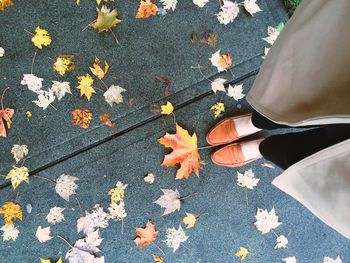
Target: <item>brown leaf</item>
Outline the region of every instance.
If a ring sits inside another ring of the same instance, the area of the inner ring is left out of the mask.
[[[158,234],[158,232],[156,229],[154,224],[149,220],[147,223],[145,228],[135,228],[135,232],[139,236],[134,239],[135,244],[140,247],[144,247],[152,243],[156,238]]]
[[[111,128],[115,128],[116,126],[116,124],[111,121],[110,118],[110,114],[107,112],[106,112],[100,116],[100,121],[101,121],[107,126]]]
[[[4,121],[6,122],[8,130],[10,128],[12,123],[11,119],[15,112],[13,109],[7,108],[5,109],[0,110],[0,136],[3,137],[7,137],[7,135]]]
[[[91,111],[87,109],[77,109],[72,112],[72,124],[80,126],[80,127],[85,129],[89,127],[91,119],[92,119],[92,111]]]

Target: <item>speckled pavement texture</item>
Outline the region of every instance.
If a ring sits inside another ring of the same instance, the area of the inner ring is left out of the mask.
[[[234,83],[244,84],[244,94],[249,91],[261,63],[267,26],[288,20],[281,2],[273,0],[257,0],[263,11],[251,17],[242,12],[234,23],[227,26],[220,25],[214,15],[218,9],[218,1],[212,1],[203,9],[196,8],[191,1],[180,0],[176,10],[163,17],[158,16],[147,20],[133,19],[139,1],[119,1],[111,5],[119,8],[123,23],[115,30],[122,43],[118,47],[110,34],[98,34],[92,30],[81,31],[95,16],[95,1],[82,0],[79,8],[71,1],[17,1],[15,6],[0,14],[0,22],[9,26],[0,28],[0,44],[7,52],[0,62],[0,87],[12,87],[5,97],[5,106],[17,109],[8,138],[0,140],[0,174],[6,174],[14,162],[10,153],[12,144],[20,142],[29,146],[29,155],[25,162],[32,174],[54,179],[63,173],[79,177],[77,195],[83,209],[89,211],[98,203],[106,209],[109,204],[108,191],[118,180],[128,184],[125,197],[127,215],[122,236],[120,222],[111,222],[109,227],[100,231],[104,239],[100,247],[107,263],[152,263],[152,253],[161,254],[153,245],[140,249],[132,241],[135,237],[134,227],[143,226],[151,218],[160,233],[155,243],[165,252],[164,261],[171,263],[202,263],[241,262],[234,254],[242,246],[249,248],[250,254],[243,263],[278,263],[288,256],[296,256],[299,263],[322,263],[324,256],[335,257],[340,254],[344,263],[350,263],[350,242],[323,223],[297,202],[270,184],[282,172],[279,168],[271,169],[260,166],[265,160],[260,160],[239,169],[218,167],[212,164],[210,158],[211,149],[201,150],[200,155],[206,163],[198,178],[193,175],[187,180],[174,180],[176,168],[165,168],[160,165],[167,150],[156,141],[166,133],[174,131],[174,120],[171,116],[163,117],[149,110],[152,105],[170,100],[174,105],[177,122],[191,132],[197,132],[199,146],[206,146],[205,134],[216,121],[209,110],[210,106],[222,99],[226,104],[226,116],[249,112],[251,107],[243,100],[238,103],[226,96],[212,94],[209,83],[191,67],[198,64],[209,65],[209,57],[218,49],[232,53],[234,58],[234,77],[228,73],[218,74],[212,66],[203,70],[208,77],[227,77]],[[73,197],[68,203],[56,194],[52,185],[43,180],[31,177],[29,186],[24,183],[14,191],[4,179],[0,178],[0,203],[16,199],[24,207],[29,203],[34,208],[29,215],[24,208],[24,221],[15,223],[21,232],[16,242],[0,242],[0,262],[40,263],[39,257],[54,258],[64,257],[69,248],[62,240],[55,238],[41,245],[34,236],[38,226],[48,226],[45,216],[52,206],[65,207],[65,222],[51,226],[52,236],[60,235],[73,243],[83,235],[76,233],[76,221],[79,217],[79,207]],[[77,70],[66,78],[72,85],[73,94],[54,104],[57,110],[50,107],[44,111],[32,104],[35,95],[19,84],[23,73],[29,73],[34,49],[26,30],[33,31],[37,24],[48,29],[54,39],[51,46],[39,51],[33,73],[46,79],[43,86],[49,86],[51,80],[62,80],[51,68],[51,59],[62,53],[74,54]],[[77,75],[86,74],[96,55],[111,65],[110,77],[105,81],[123,86],[135,100],[135,105],[130,108],[125,104],[109,108],[99,90],[89,102],[80,97],[75,87]],[[274,250],[276,236],[272,233],[261,235],[253,225],[257,207],[270,210],[274,206],[282,224],[275,230],[277,234],[289,235],[288,249]],[[186,212],[202,215],[194,228],[186,230],[189,239],[175,253],[163,242],[167,228],[179,226]],[[180,211],[162,217],[163,209],[153,203],[161,194],[160,188],[177,189],[183,197],[194,192],[198,195],[183,201]],[[90,108],[96,115],[88,130],[84,130],[70,125],[70,113],[76,108]],[[236,185],[236,174],[251,167],[260,181],[256,189],[247,193],[248,205],[245,190]],[[190,43],[191,32],[201,33],[211,29],[220,35],[216,49]],[[98,122],[98,116],[107,110],[118,126],[115,130],[111,129]],[[154,75],[162,75],[173,81],[169,98],[164,98],[164,86],[154,79]],[[144,183],[143,176],[148,173],[153,173],[158,177],[152,185]],[[25,113],[29,110],[34,114],[28,123]],[[264,133],[252,136],[268,136]]]

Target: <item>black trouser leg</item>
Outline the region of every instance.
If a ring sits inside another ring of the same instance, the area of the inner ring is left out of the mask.
[[[262,129],[270,130],[273,129],[286,128],[290,128],[290,126],[278,124],[268,119],[256,111],[253,111],[252,118],[252,123],[253,123],[255,127]]]
[[[303,159],[319,151],[342,141],[350,138],[350,125],[346,124],[340,124],[336,125],[329,125],[314,129],[301,132],[283,134],[271,136],[262,141],[259,147],[259,149],[263,157],[274,163],[282,169],[286,169],[290,166]]]

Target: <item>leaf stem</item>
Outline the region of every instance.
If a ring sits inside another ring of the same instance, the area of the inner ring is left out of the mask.
[[[35,52],[32,60],[31,69],[31,74],[33,74],[33,69],[36,56],[37,52],[36,50]]]
[[[180,197],[179,199],[180,201],[185,199],[190,198],[198,194],[197,192],[190,194],[183,197]]]
[[[116,35],[111,28],[109,29],[113,36],[117,44],[120,45],[120,43]]]
[[[86,30],[87,28],[91,26],[91,24],[95,22],[97,20],[95,20],[91,22],[86,26],[82,29],[82,32]]]
[[[57,235],[57,237],[64,241],[64,242],[72,248],[74,248],[66,239],[59,235]]]
[[[204,78],[205,79],[212,83],[214,81],[210,80],[207,76],[205,76],[201,69],[202,67],[199,65],[195,67],[190,67],[193,68],[198,69],[200,73]]]
[[[164,251],[156,244],[153,242],[151,243],[164,255],[165,255]]]
[[[1,110],[4,110],[3,104],[3,100],[5,92],[9,89],[11,88],[9,87],[5,88],[5,89],[2,94],[1,99]]]
[[[211,145],[208,146],[207,146],[196,148],[199,150],[201,150],[215,147],[217,146]]]
[[[80,215],[83,216],[83,210],[80,202],[78,198],[76,197],[75,197],[80,211]]]
[[[33,177],[45,180],[50,182],[56,185],[57,183],[53,180],[49,178],[38,175],[32,175],[32,177]]]
[[[35,34],[25,29],[24,30],[25,32],[31,35],[33,35]]]

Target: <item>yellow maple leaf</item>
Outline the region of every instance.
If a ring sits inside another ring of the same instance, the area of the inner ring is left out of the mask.
[[[44,259],[40,258],[40,263],[51,263],[51,260],[49,259]],[[55,263],[63,263],[61,256],[58,261]]]
[[[241,248],[237,251],[235,255],[240,258],[241,261],[245,259],[248,255],[249,254],[249,250],[248,249],[244,247],[239,247]]]
[[[61,76],[64,76],[67,70],[68,71],[73,71],[75,68],[75,66],[73,62],[73,56],[71,55],[61,55],[59,56],[58,56],[53,66],[53,69],[58,72]]]
[[[88,73],[84,76],[78,76],[79,86],[76,88],[80,89],[80,92],[81,96],[85,95],[89,101],[93,93],[96,93],[93,87],[92,88],[93,80],[92,78]]]
[[[6,179],[11,179],[11,183],[13,187],[13,189],[15,189],[20,185],[22,181],[26,181],[24,182],[29,183],[29,172],[28,168],[23,166],[21,167],[19,167],[13,166],[13,170],[12,168],[5,178]]]
[[[13,4],[12,0],[0,0],[0,11],[2,11],[7,7],[14,6],[14,2]]]
[[[164,261],[162,257],[156,254],[152,254],[154,262],[157,263],[164,263]]]
[[[98,57],[96,57],[94,62],[93,67],[90,67],[91,72],[97,77],[100,79],[102,79],[108,71],[109,70],[109,66],[107,62],[105,60],[105,64],[104,71],[100,66],[100,61]]]
[[[51,38],[47,30],[43,29],[42,30],[39,26],[37,27],[36,27],[34,36],[32,37],[32,41],[37,48],[42,49],[42,46],[47,46],[51,44]]]
[[[3,214],[5,222],[6,225],[10,225],[13,224],[13,220],[17,218],[17,219],[22,220],[22,215],[23,217],[21,206],[10,201],[11,202],[6,202],[0,209],[0,214]]]
[[[212,110],[214,114],[214,118],[216,119],[222,112],[225,112],[225,108],[224,104],[225,103],[219,102],[215,104],[210,108]]]
[[[161,114],[168,115],[172,113],[174,109],[173,105],[171,104],[173,103],[167,102],[166,104],[161,106]]]
[[[187,225],[187,228],[192,228],[196,223],[197,217],[194,215],[190,213],[186,213],[186,217],[183,218],[183,223]]]

